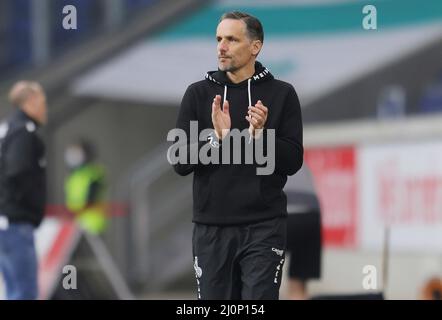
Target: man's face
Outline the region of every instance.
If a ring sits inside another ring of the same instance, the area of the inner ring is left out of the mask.
[[[44,93],[40,91],[38,91],[31,96],[29,100],[29,103],[26,104],[27,113],[36,121],[40,124],[42,125],[46,124],[47,120],[47,112],[46,97]]]
[[[218,43],[217,47],[218,55],[218,66],[221,71],[225,71],[234,72],[251,63],[254,63],[256,56],[259,52],[260,46],[260,41],[257,40],[253,41],[247,36],[246,25],[242,20],[229,19],[225,19],[220,22],[217,28],[216,37]]]

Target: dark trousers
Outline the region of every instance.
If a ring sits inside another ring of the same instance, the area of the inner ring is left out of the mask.
[[[215,226],[199,224],[194,224],[193,237],[193,252],[195,273],[197,282],[197,298],[204,300],[279,300],[279,290],[281,282],[282,270],[285,259],[285,251],[287,232],[287,217],[280,217],[252,224],[233,226]]]

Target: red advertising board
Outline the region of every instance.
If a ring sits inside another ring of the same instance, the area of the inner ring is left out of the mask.
[[[311,148],[305,150],[305,160],[311,169],[314,177],[315,186],[318,193],[321,205],[322,222],[323,230],[323,242],[325,246],[340,247],[344,247],[348,248],[357,246],[356,230],[358,217],[357,210],[357,184],[355,147],[351,146],[341,146],[332,148]]]

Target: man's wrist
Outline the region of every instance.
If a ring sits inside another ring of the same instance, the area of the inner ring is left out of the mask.
[[[221,141],[230,133],[230,129],[222,129],[221,133],[216,130],[214,130],[214,134],[215,134],[217,139],[220,141]]]
[[[249,131],[250,135],[255,139],[259,139],[262,135],[264,130],[264,127],[257,129],[256,129],[252,127],[251,127]]]

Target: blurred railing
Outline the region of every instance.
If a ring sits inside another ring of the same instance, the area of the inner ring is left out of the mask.
[[[125,174],[115,191],[115,198],[128,204],[129,214],[125,220],[119,219],[119,236],[115,240],[115,254],[125,275],[133,287],[149,291],[161,289],[184,275],[192,273],[191,230],[192,190],[191,176],[185,177],[178,177],[166,159],[168,144],[164,144],[151,151]]]

